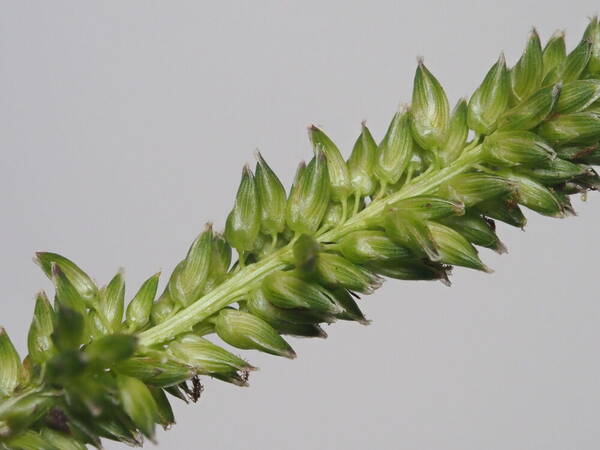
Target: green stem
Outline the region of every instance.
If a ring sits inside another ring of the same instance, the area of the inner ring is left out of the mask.
[[[360,206],[361,196],[357,193],[359,192],[355,192],[354,195],[354,203],[353,205],[352,216],[354,216],[358,213]]]
[[[217,287],[202,298],[165,321],[139,334],[139,345],[144,346],[151,346],[168,340],[190,329],[196,324],[233,302],[246,292],[251,284],[263,278],[274,271],[284,268],[289,264],[284,262],[284,256],[291,251],[289,245],[271,254],[264,259],[241,269],[232,277]]]
[[[233,302],[250,290],[252,286],[274,271],[280,270],[288,266],[286,262],[291,256],[293,242],[257,262],[240,269],[236,274],[194,303],[163,322],[139,334],[139,342],[141,346],[152,346],[169,340],[184,332],[188,331],[195,325]],[[381,215],[388,204],[407,198],[427,193],[432,191],[451,178],[469,169],[480,161],[480,149],[478,145],[464,154],[452,164],[442,169],[425,173],[413,179],[398,191],[387,197],[377,199],[370,203],[364,210],[348,219],[343,225],[318,236],[319,242],[333,242],[348,233],[363,228],[368,219]]]

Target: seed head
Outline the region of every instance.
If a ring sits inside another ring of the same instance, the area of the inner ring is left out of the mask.
[[[543,59],[544,77],[545,77],[556,68],[562,64],[566,58],[566,50],[565,35],[562,30],[558,30],[551,37],[544,48],[543,53]]]
[[[308,128],[315,156],[307,166],[301,163],[288,198],[281,182],[258,152],[255,175],[246,166],[222,237],[208,225],[175,268],[157,301],[158,274],[146,279],[124,312],[125,282],[121,271],[101,290],[75,263],[55,253],[39,253],[36,260],[57,287],[54,305],[39,293],[28,337],[29,355],[22,361],[4,330],[0,329],[0,448],[82,448],[89,444],[99,448],[101,435],[133,445],[141,445],[142,433],[152,439],[155,424],[169,426],[175,421],[167,395],[197,401],[202,391],[199,375],[246,387],[252,365],[205,337],[212,335],[238,348],[257,350],[291,358],[296,355],[281,335],[326,338],[321,324],[343,320],[368,323],[358,304],[359,293],[372,293],[385,277],[412,280],[439,280],[446,284],[452,264],[487,271],[474,246],[506,251],[496,233],[495,219],[522,228],[526,222],[519,205],[553,218],[575,213],[568,196],[600,189],[600,177],[588,164],[600,165],[600,26],[594,17],[579,45],[567,57],[563,34],[554,35],[543,51],[535,29],[530,35],[524,53],[509,72],[502,55],[468,102],[460,100],[450,114],[447,97],[437,80],[419,60],[413,91],[413,104],[396,113],[379,147],[364,122],[347,164],[331,139],[319,127]],[[232,247],[237,249],[240,258],[232,267]]]
[[[330,229],[339,226],[343,222],[344,218],[344,207],[341,203],[335,202],[330,202],[326,212],[322,221],[322,228],[326,229]]]
[[[297,233],[315,234],[321,223],[329,204],[330,194],[330,189],[328,169],[328,163],[322,150],[318,148],[314,157],[306,167],[301,164],[296,173],[296,177],[287,202],[286,213],[286,223],[291,230]]]
[[[17,352],[8,335],[4,329],[0,327],[0,393],[7,396],[12,393],[23,379],[25,373],[21,361]]]
[[[465,207],[462,203],[439,197],[422,195],[424,196],[416,196],[401,200],[393,204],[393,207],[401,213],[406,213],[424,220],[432,220],[442,218],[451,215],[463,215],[465,212]]]
[[[414,79],[411,110],[412,116],[411,126],[414,138],[419,145],[423,149],[432,151],[441,149],[444,143],[449,120],[449,107],[448,100],[443,88],[439,82],[424,65],[420,58]]]
[[[535,180],[545,185],[554,185],[566,182],[588,173],[589,167],[583,165],[575,164],[569,161],[559,158],[555,158],[544,161],[540,161],[537,165],[517,168],[517,172]]]
[[[387,236],[385,232],[376,230],[365,230],[351,233],[344,236],[339,240],[335,248],[348,260],[357,264],[389,263],[400,262],[406,262],[414,260],[414,256],[411,250],[404,246],[399,245]]]
[[[364,268],[349,261],[342,256],[332,253],[324,253],[320,254],[316,264],[316,270],[319,278],[326,286],[333,287],[342,287],[349,290],[366,294],[372,293],[381,283],[381,279],[376,275]]]
[[[600,99],[600,80],[593,79],[581,80],[574,81],[563,86],[556,107],[556,112],[560,114],[568,114],[580,112],[585,110]]]
[[[522,165],[535,165],[555,158],[556,154],[552,148],[535,134],[527,131],[498,131],[487,138],[482,147],[487,159],[493,163],[507,166]]]
[[[266,321],[279,331],[283,324],[306,325],[313,325],[322,321],[322,316],[307,309],[291,309],[278,307],[268,300],[263,289],[256,289],[250,296],[245,305],[247,312],[248,312]]]
[[[60,351],[78,349],[84,340],[84,331],[85,329],[84,316],[78,312],[63,305],[59,304],[56,308],[55,315],[55,320],[54,331],[50,336],[55,347]]]
[[[600,73],[600,24],[598,18],[598,16],[594,16],[591,20],[584,34],[583,39],[591,41],[591,53],[587,68],[588,73],[596,75]]]
[[[541,184],[525,176],[518,175],[514,173],[511,174],[507,173],[504,175],[516,184],[519,203],[543,215],[561,218],[565,216],[565,210],[561,201],[556,194]]]
[[[85,347],[84,353],[89,361],[89,366],[98,369],[104,369],[112,367],[115,364],[132,356],[137,349],[137,338],[129,334],[111,334],[101,337],[95,340]]]
[[[56,350],[52,341],[51,336],[54,330],[54,312],[50,303],[45,293],[41,291],[36,297],[36,301],[33,320],[30,326],[27,339],[29,355],[32,360],[38,364],[42,364],[55,355]]]
[[[540,136],[548,141],[552,145],[561,146],[573,144],[584,145],[596,143],[600,138],[600,113],[586,111],[577,113],[561,115],[555,117],[545,122],[537,129]]]
[[[46,275],[51,279],[53,278],[52,269],[52,264],[56,265],[61,271],[81,297],[89,304],[96,298],[98,291],[96,285],[88,275],[73,262],[65,257],[55,253],[47,252],[38,252],[34,260],[42,269]]]
[[[52,280],[54,284],[56,292],[56,303],[62,306],[78,312],[83,315],[86,310],[86,304],[85,299],[77,288],[66,275],[62,270],[58,264],[52,262],[51,266]]]
[[[194,367],[198,374],[205,374],[219,377],[235,384],[240,384],[245,385],[246,383],[239,379],[238,372],[255,370],[255,368],[242,359],[236,356],[222,348],[199,336],[190,333],[183,336],[168,345],[168,351],[173,357]]]
[[[157,405],[158,411],[158,423],[166,430],[170,428],[175,422],[174,414],[171,406],[164,390],[159,388],[153,387],[149,387],[151,393]]]
[[[220,233],[216,233],[213,235],[212,246],[212,255],[211,255],[209,272],[204,291],[208,292],[223,281],[227,277],[227,273],[231,265],[232,253],[231,247],[225,239]]]
[[[441,280],[445,285],[450,285],[448,277],[450,267],[435,263],[414,262],[410,264],[390,264],[379,264],[371,266],[380,274],[390,278],[404,280]]]
[[[176,302],[171,298],[167,288],[153,305],[151,315],[151,319],[152,323],[161,323],[171,317],[181,309],[182,305]]]
[[[119,331],[120,328],[124,310],[125,283],[122,270],[120,270],[100,292],[100,302],[99,309],[106,319],[110,327],[111,327],[109,331]]]
[[[224,309],[218,315],[215,322],[216,331],[220,338],[232,346],[243,349],[254,349],[279,356],[283,356],[289,358],[295,358],[296,354],[286,341],[266,322],[259,318],[248,313],[231,309]]]
[[[508,107],[510,99],[510,78],[506,66],[504,55],[502,53],[498,60],[489,71],[481,84],[469,101],[468,120],[469,127],[479,134],[486,135],[491,134],[496,128],[498,120]]]
[[[331,291],[335,299],[336,303],[342,307],[344,311],[335,317],[341,320],[346,320],[355,321],[363,325],[367,325],[371,322],[366,318],[351,294],[348,290],[342,288],[338,288]]]
[[[183,307],[188,306],[200,297],[205,287],[209,275],[211,264],[211,260],[213,253],[213,236],[212,225],[208,224],[206,228],[196,239],[192,244],[189,249],[185,259],[179,263],[171,276],[168,286],[168,291],[171,298]]]
[[[491,198],[509,194],[515,190],[514,183],[507,179],[502,177],[483,173],[464,173],[455,177],[442,189],[440,189],[440,194],[446,194],[451,198],[462,203],[467,206],[472,206]]]
[[[121,362],[117,363],[114,367],[117,372],[121,374],[136,378],[151,386],[162,387],[174,386],[185,381],[196,375],[196,371],[189,365],[172,358],[165,354],[165,352],[153,350],[154,351],[145,351],[143,355],[136,355]]]
[[[449,217],[442,219],[441,223],[453,229],[458,232],[472,244],[484,247],[489,248],[499,253],[506,253],[506,248],[495,233],[495,227],[491,219],[486,219],[480,215],[475,213],[470,213],[463,216],[457,217]]]
[[[314,270],[319,254],[321,247],[318,241],[311,236],[310,235],[302,234],[296,241],[293,246],[294,265],[300,270],[304,272],[309,273]]]
[[[384,225],[386,234],[395,242],[400,245],[408,247],[416,254],[425,256],[432,261],[439,261],[440,257],[437,246],[429,229],[426,222],[416,216],[395,208],[391,208],[386,212]]]
[[[443,263],[452,265],[461,266],[483,271],[490,272],[490,269],[485,266],[478,257],[478,252],[468,241],[462,234],[447,226],[432,221],[428,223],[428,227],[439,251],[440,259]]]
[[[445,164],[449,164],[458,158],[463,151],[468,135],[469,130],[467,123],[468,107],[465,99],[460,99],[453,110],[450,116],[448,128],[444,144],[440,150],[440,157]]]
[[[485,216],[522,229],[525,227],[527,221],[516,200],[510,196],[508,197],[493,198],[477,203],[476,210],[480,212]]]
[[[7,442],[10,446],[9,448],[48,448],[48,443],[43,440],[39,435],[33,432],[27,432],[28,428],[41,419],[47,414],[55,401],[51,395],[41,395],[36,392],[26,392],[18,397],[11,403],[10,408],[4,408],[0,417],[0,429],[2,433],[3,442]],[[32,436],[39,439],[23,439]]]
[[[243,170],[240,184],[238,189],[234,206],[227,219],[225,229],[225,236],[229,244],[240,252],[252,250],[256,239],[260,230],[260,206],[254,177],[248,166],[245,166]]]
[[[591,41],[584,39],[580,43],[561,63],[556,65],[544,78],[542,85],[551,85],[559,82],[568,83],[576,80],[586,68],[590,59],[591,53]]]
[[[352,188],[355,194],[359,196],[368,196],[374,193],[376,184],[374,177],[374,168],[377,156],[377,145],[372,135],[364,122],[363,122],[360,134],[355,143],[350,157],[347,163]]]
[[[561,84],[541,88],[527,99],[506,112],[499,120],[499,130],[529,130],[534,128],[550,115],[554,108],[557,100],[561,94]]]
[[[119,397],[122,407],[129,417],[146,437],[153,440],[155,432],[155,423],[159,418],[158,407],[155,400],[147,386],[142,382],[135,378],[122,375],[117,375],[117,382]]]
[[[415,150],[415,144],[413,140],[410,123],[411,119],[408,111],[404,109],[395,114],[381,143],[378,148],[378,157],[375,166],[375,174],[380,181],[387,184],[393,184],[397,182],[406,170]]]
[[[343,158],[339,149],[329,137],[320,129],[313,125],[311,125],[308,130],[310,140],[316,152],[319,148],[324,154],[327,161],[327,167],[329,175],[329,180],[331,187],[331,195],[332,199],[342,202],[344,202],[350,194],[352,188],[351,187],[350,177],[346,163]]]
[[[527,98],[541,86],[542,81],[544,74],[542,49],[540,40],[537,31],[533,29],[529,37],[524,53],[514,67],[510,70],[510,76],[513,100],[515,102],[521,102]]]
[[[324,287],[317,283],[305,279],[295,272],[291,271],[278,271],[268,276],[263,283],[263,291],[267,299],[274,305],[280,308],[289,309],[302,309],[309,310],[318,314],[323,314],[324,322],[330,317],[342,312],[340,308],[332,299],[331,295]]]
[[[144,327],[150,320],[150,316],[157,291],[160,272],[152,276],[145,281],[127,307],[126,314],[126,324],[129,330],[136,331]]]
[[[267,235],[276,235],[284,231],[285,225],[286,192],[280,180],[266,162],[260,153],[257,151],[257,162],[255,172],[256,187],[261,210],[260,220],[261,222],[261,231]]]

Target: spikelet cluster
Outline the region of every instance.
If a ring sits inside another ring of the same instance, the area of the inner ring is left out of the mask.
[[[0,449],[83,449],[105,438],[140,446],[144,436],[153,440],[156,424],[169,427],[174,421],[169,397],[196,401],[203,390],[199,377],[206,376],[244,387],[254,366],[218,344],[220,340],[237,349],[251,349],[291,359],[296,354],[284,336],[327,337],[322,325],[341,320],[368,323],[358,304],[359,294],[371,294],[385,278],[447,281],[453,265],[489,272],[476,247],[506,251],[496,232],[495,220],[517,227],[525,227],[523,208],[551,217],[564,217],[574,212],[568,196],[599,188],[600,179],[591,166],[600,163],[600,26],[596,18],[591,21],[580,43],[568,54],[562,33],[554,34],[544,46],[535,30],[531,33],[522,56],[511,69],[500,55],[469,100],[461,99],[452,108],[441,84],[420,60],[416,71],[411,105],[395,113],[384,136],[377,140],[363,122],[347,161],[334,141],[321,129],[311,125],[308,130],[313,157],[300,164],[288,193],[260,153],[254,171],[246,165],[224,232],[215,232],[209,224],[196,238],[159,293],[159,273],[148,278],[127,303],[122,272],[101,287],[72,261],[55,253],[38,253],[35,259],[56,287],[53,303],[44,293],[38,294],[28,340],[29,355],[22,361],[5,332],[0,328]],[[190,311],[202,311],[190,321]]]

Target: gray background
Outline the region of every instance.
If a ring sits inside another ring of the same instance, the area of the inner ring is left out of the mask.
[[[379,137],[399,102],[409,101],[416,55],[421,55],[446,87],[451,101],[472,92],[502,49],[514,63],[533,24],[545,40],[557,27],[566,29],[572,46],[598,8],[597,1],[527,1],[315,2],[54,1],[0,1],[0,187],[1,197],[0,320],[23,351],[36,289],[51,287],[30,259],[35,250],[57,250],[78,262],[100,282],[106,282],[120,266],[125,267],[131,293],[145,277],[161,269],[169,272],[207,220],[221,228],[232,201],[241,168],[258,146],[287,184],[299,159],[310,157],[305,127],[315,120],[348,151],[364,118]],[[580,216],[563,221],[531,216],[527,232],[501,227],[501,234],[511,253],[503,257],[482,250],[494,276],[456,269],[451,290],[438,283],[391,282],[363,304],[373,324],[368,327],[341,323],[328,328],[328,341],[292,340],[300,358],[293,362],[250,352],[245,355],[263,369],[253,376],[249,390],[209,381],[198,406],[175,405],[178,423],[172,431],[158,434],[159,449],[268,449],[597,449],[600,445],[600,363],[598,355],[600,303],[596,297],[599,206],[596,194],[586,203],[575,201]]]

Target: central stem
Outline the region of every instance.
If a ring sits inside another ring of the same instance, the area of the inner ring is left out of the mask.
[[[213,290],[167,320],[139,334],[139,342],[141,346],[149,346],[159,344],[169,340],[184,332],[191,330],[193,326],[235,301],[242,294],[248,291],[248,287],[254,284],[273,272],[287,267],[292,250],[289,244],[257,262],[245,267]],[[461,157],[447,167],[436,171],[425,173],[409,182],[398,191],[386,197],[374,200],[364,210],[348,219],[345,223],[317,237],[317,241],[324,242],[335,241],[347,233],[364,228],[366,220],[382,215],[387,205],[403,199],[429,193],[451,178],[469,169],[480,161],[480,145],[464,153]]]

